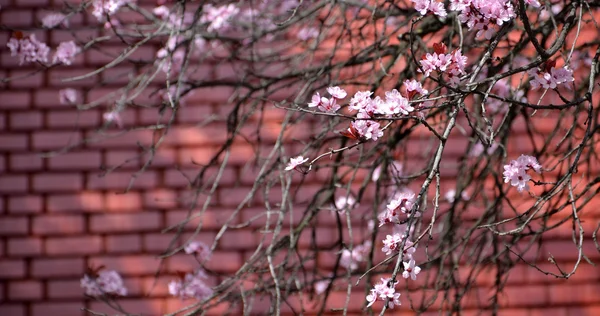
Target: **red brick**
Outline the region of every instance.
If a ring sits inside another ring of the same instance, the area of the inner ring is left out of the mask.
[[[41,215],[35,217],[33,220],[33,234],[39,235],[73,234],[83,232],[85,223],[83,215]]]
[[[175,192],[167,190],[155,190],[151,191],[144,192],[144,209],[171,209],[177,207],[177,196]]]
[[[12,27],[10,28],[25,27],[29,27],[34,24],[33,15],[31,10],[9,10],[3,9],[0,15],[3,24]]]
[[[82,189],[83,179],[82,174],[72,173],[64,173],[60,174],[40,174],[34,175],[33,182],[33,187],[36,192],[52,192],[77,191]]]
[[[133,150],[112,150],[104,153],[105,161],[105,165],[109,168],[113,168],[118,166],[120,168],[136,168],[140,166],[140,156],[141,154]]]
[[[12,152],[22,150],[28,149],[28,139],[27,135],[23,134],[13,134],[7,135],[0,135],[0,150],[7,150]]]
[[[48,201],[46,205],[49,212],[95,212],[104,210],[104,201],[102,193],[90,192],[82,192],[78,194],[63,194],[65,195],[53,194],[48,196]]]
[[[101,115],[100,111],[93,109],[86,109],[88,110],[75,111],[77,110],[65,111],[53,111],[48,113],[47,116],[48,127],[53,128],[92,128],[101,126]]]
[[[81,134],[78,132],[53,132],[46,131],[42,132],[37,132],[33,133],[33,145],[35,149],[42,150],[54,150],[54,151],[63,149],[67,147],[76,147],[80,144],[81,138]]]
[[[16,281],[8,283],[8,292],[10,299],[15,300],[34,300],[42,298],[42,289],[43,285],[41,282],[33,281]]]
[[[70,276],[75,276],[80,278],[84,272],[85,266],[83,258],[70,258],[66,259],[50,258],[41,258],[32,260],[31,271],[33,277],[52,278],[58,278]]]
[[[97,152],[70,152],[53,157],[48,159],[49,167],[56,170],[99,170],[101,166],[101,153],[96,151]]]
[[[230,217],[232,210],[224,209],[208,209],[203,212],[199,210],[191,213],[191,219],[185,223],[186,228],[195,230],[202,220],[202,229],[220,229]],[[170,226],[178,225],[187,220],[189,211],[187,210],[171,210],[166,213],[167,217],[167,225]],[[239,216],[232,220],[231,224],[235,224],[239,223]]]
[[[248,230],[238,230],[228,229],[222,236],[219,242],[219,246],[227,250],[234,249],[238,250],[242,250],[246,249],[251,250],[255,249],[258,241],[256,234]]]
[[[9,82],[10,87],[15,88],[13,89],[28,88],[33,89],[38,88],[44,85],[44,72],[37,72],[33,70],[10,70],[10,76],[14,79]]]
[[[75,279],[73,280],[53,280],[47,282],[47,294],[49,299],[81,299],[83,294],[80,284],[80,279]]]
[[[90,265],[95,266],[103,265],[108,269],[114,269],[124,276],[137,275],[153,275],[158,271],[160,260],[154,256],[146,255],[123,255],[116,257],[110,257],[106,256],[100,257],[93,257],[89,259]]]
[[[3,109],[25,109],[30,107],[31,99],[31,93],[24,91],[0,91],[0,97],[3,101]]]
[[[121,134],[117,137],[105,138],[100,141],[92,143],[86,144],[90,148],[108,148],[112,150],[120,148],[128,149],[135,148],[138,142],[144,145],[148,145],[152,139],[152,135],[151,131],[145,130],[140,130],[138,131],[131,131]],[[127,126],[130,125],[126,121],[122,122]]]
[[[44,158],[37,154],[14,154],[10,156],[10,166],[11,170],[18,171],[37,171],[41,170],[43,166],[43,162]]]
[[[106,207],[108,211],[140,211],[142,208],[142,198],[140,194],[136,192],[128,192],[124,194],[111,192],[106,194]]]
[[[21,278],[25,276],[26,271],[25,262],[20,260],[7,260],[3,259],[5,260],[0,260],[0,278]]]
[[[42,196],[32,195],[28,195],[26,196],[12,196],[8,197],[8,212],[17,214],[22,213],[39,213],[43,210],[42,200]]]
[[[15,235],[23,235],[27,234],[28,230],[28,217],[7,217],[5,216],[0,218],[0,236]]]
[[[30,237],[28,238],[10,238],[8,241],[8,254],[11,256],[36,256],[42,254],[42,244],[41,240],[37,238]]]
[[[132,253],[141,252],[142,248],[142,238],[138,235],[109,235],[105,237],[106,252],[111,253]]]
[[[10,116],[10,120],[9,122],[11,130],[19,131],[24,130],[32,130],[41,129],[43,124],[43,117],[41,112],[13,112]]]
[[[26,314],[26,310],[25,305],[21,304],[16,304],[12,303],[8,304],[2,303],[4,304],[0,304],[0,315],[19,316],[25,316]]]
[[[158,299],[147,298],[141,299],[125,298],[119,300],[119,303],[122,308],[127,311],[135,311],[136,315],[161,315],[165,314],[164,304],[164,300]],[[114,314],[114,310],[105,304],[100,302],[93,302],[90,306],[91,309],[98,313],[109,315]]]
[[[171,168],[172,166],[177,164],[177,155],[176,150],[164,147],[160,147],[156,154],[152,158],[151,166],[157,168],[162,167],[166,167]],[[146,163],[150,159],[151,155],[149,152],[142,157],[142,163]]]
[[[41,108],[50,108],[54,107],[64,109],[65,105],[61,105],[59,101],[59,93],[57,89],[49,90],[37,89],[34,93],[34,106]]]
[[[90,87],[99,81],[100,76],[97,74],[88,76],[91,73],[95,71],[95,69],[89,68],[77,68],[75,69],[59,68],[48,71],[48,75],[50,80],[49,84],[56,87],[65,88]],[[76,80],[72,80],[74,77],[87,76],[81,79]]]
[[[548,288],[545,286],[536,286],[522,285],[517,287],[506,287],[503,293],[504,295],[504,301],[511,307],[536,306],[546,306],[549,302],[548,293]]]
[[[130,172],[122,171],[114,171],[105,175],[102,173],[93,173],[89,175],[86,188],[95,190],[99,189],[112,190],[123,190],[127,189],[136,172],[134,171]],[[136,176],[131,188],[136,189],[148,189],[156,187],[158,182],[157,173],[150,171],[145,171],[141,174]]]
[[[102,251],[102,239],[98,236],[78,236],[76,237],[70,237],[50,238],[46,239],[45,245],[46,253],[51,256],[56,255],[88,254],[96,254]]]
[[[74,303],[60,302],[49,302],[47,303],[36,303],[32,304],[32,315],[49,315],[72,316],[85,316],[86,312],[81,311],[83,304],[78,302]]]
[[[102,232],[106,233],[121,232],[154,231],[161,228],[161,215],[157,212],[146,212],[142,213],[114,214],[107,214],[91,215],[90,222],[90,229],[94,232]]]

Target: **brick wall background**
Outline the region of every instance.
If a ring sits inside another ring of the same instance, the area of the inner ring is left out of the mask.
[[[188,212],[185,208],[191,197],[186,176],[192,175],[196,169],[194,162],[202,163],[213,154],[226,135],[225,116],[230,108],[224,105],[233,91],[225,88],[209,88],[196,92],[177,113],[176,125],[170,132],[149,169],[132,179],[148,157],[137,157],[141,151],[137,144],[147,144],[155,137],[151,131],[143,130],[120,135],[118,129],[109,130],[115,137],[104,138],[101,142],[90,141],[69,152],[42,158],[41,153],[59,149],[83,139],[98,137],[96,130],[101,127],[104,108],[81,111],[59,104],[58,90],[67,86],[60,79],[94,70],[112,58],[96,51],[89,51],[79,56],[74,65],[31,74],[34,68],[20,67],[4,46],[11,34],[4,30],[0,34],[0,77],[23,77],[0,85],[0,316],[60,316],[83,315],[82,307],[102,312],[111,312],[103,304],[84,298],[79,282],[86,267],[102,264],[121,273],[129,290],[129,296],[119,300],[126,309],[148,315],[157,315],[174,311],[183,305],[179,300],[168,297],[166,285],[177,270],[191,270],[196,264],[189,256],[177,255],[162,262],[156,257],[166,248],[174,235],[160,231],[185,219]],[[569,281],[546,276],[523,264],[513,268],[504,296],[505,301],[500,315],[523,316],[600,316],[600,269],[585,262]],[[253,154],[252,146],[240,144],[235,147],[223,176],[222,185],[204,217],[204,226],[197,238],[210,244],[230,213],[244,197],[257,171],[245,165],[245,158]],[[260,223],[229,232],[225,235],[208,265],[214,271],[226,274],[235,272],[250,255],[260,237]],[[14,28],[27,29],[39,24],[39,15],[51,5],[60,5],[56,0],[2,0],[0,14],[1,23]],[[125,80],[123,74],[135,69],[133,65],[122,65],[95,77],[69,85],[81,89],[83,98],[89,102],[110,92]],[[571,241],[571,226],[564,225],[544,238],[546,252],[552,253],[558,262],[571,268],[577,255]],[[135,108],[122,113],[125,126],[149,125],[165,119],[153,108]],[[443,167],[446,187],[450,187],[456,161],[467,145],[456,134]],[[274,109],[266,112],[263,136],[276,138],[283,111]],[[235,75],[235,69],[226,65],[203,65],[201,73],[208,78],[224,78]],[[592,215],[585,220],[587,256],[600,263],[600,256],[589,241],[599,218]],[[68,30],[34,31],[40,40],[46,40],[54,46],[72,36]],[[321,216],[317,231],[324,236],[333,235],[334,217]],[[258,203],[244,210],[237,222],[248,220],[263,210]],[[365,298],[357,290],[350,309],[359,315]],[[551,129],[556,126],[556,116],[538,120],[539,128]],[[484,296],[494,277],[490,272],[490,278],[481,280],[477,291]],[[157,50],[149,46],[135,53],[141,58],[152,58]],[[477,315],[477,301],[485,298],[474,298],[467,305],[466,315]],[[307,193],[317,188],[319,176],[311,176],[306,184]],[[306,136],[313,128],[308,124],[288,138]],[[123,167],[105,177],[101,168],[112,167],[124,163]],[[83,29],[88,20],[71,19],[71,27]],[[513,152],[520,153],[526,145],[516,137]],[[214,122],[201,128],[194,125],[208,117],[214,117]],[[600,203],[597,198],[588,207],[596,210]],[[332,263],[323,257],[318,263],[324,267]],[[99,34],[82,30],[80,36],[94,36]],[[188,235],[195,227],[193,220],[186,228]],[[154,275],[159,269],[165,274],[155,281]],[[542,268],[553,270],[551,263],[541,263]],[[211,311],[211,315],[223,314],[224,308]],[[208,283],[218,284],[220,277],[213,277]],[[342,300],[344,293],[334,293]],[[131,189],[124,194],[131,180]]]

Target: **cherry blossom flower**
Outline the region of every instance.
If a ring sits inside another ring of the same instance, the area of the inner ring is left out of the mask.
[[[378,122],[373,120],[369,120],[370,117],[367,113],[360,111],[357,116],[358,119],[352,122],[350,128],[343,134],[352,138],[364,140],[371,140],[375,141],[379,138],[383,136],[383,131],[382,131]]]
[[[370,303],[366,306],[368,307],[372,306],[378,299],[384,301],[389,300],[388,305],[389,308],[392,309],[397,305],[402,305],[399,299],[401,294],[395,292],[395,287],[399,281],[396,281],[391,284],[391,278],[381,278],[381,282],[375,285],[373,289],[370,290],[370,294],[366,296],[366,300]]]
[[[207,260],[211,257],[210,249],[205,243],[198,241],[194,241],[189,243],[184,247],[184,252],[187,254],[193,254],[197,256],[203,260]]]
[[[15,32],[15,35],[8,40],[7,46],[11,52],[11,56],[19,58],[19,65],[36,62],[47,63],[47,56],[50,50],[46,44],[41,42],[36,39],[35,34],[32,34],[28,36],[24,36],[19,32]]]
[[[124,127],[119,113],[117,110],[112,110],[114,111],[107,112],[103,114],[103,116],[104,120],[108,123],[116,123],[116,125],[120,128]]]
[[[309,158],[305,158],[302,156],[298,156],[294,158],[291,158],[288,164],[285,169],[287,171],[295,169],[300,165],[301,165],[307,161],[309,160]]]
[[[404,83],[407,94],[408,99],[412,99],[412,97],[418,93],[419,94],[423,96],[428,94],[428,90],[424,89],[423,88],[420,82],[417,81],[413,79],[414,80],[406,80]]]
[[[376,102],[376,106],[375,113],[387,115],[391,115],[400,114],[407,115],[415,109],[409,104],[407,99],[402,96],[395,88],[391,91],[385,92],[386,100],[380,103]]]
[[[351,110],[360,111],[371,112],[373,111],[372,106],[372,101],[371,96],[373,93],[369,91],[359,91],[355,93],[355,94],[351,99],[349,103],[349,109]]]
[[[344,214],[346,211],[351,209],[357,206],[356,200],[352,195],[344,196],[346,195],[338,197],[335,201],[335,208],[339,213]]]
[[[369,253],[372,246],[371,241],[367,241],[360,245],[354,247],[352,251],[345,249],[342,250],[340,261],[340,265],[346,269],[352,271],[356,270],[358,268],[359,264],[365,261]]]
[[[548,63],[544,72],[534,68],[528,71],[528,74],[534,78],[530,82],[533,89],[541,88],[546,89],[554,89],[563,84],[568,88],[571,88],[565,83],[574,82],[573,72],[566,66],[559,68],[555,68],[553,63]]]
[[[531,178],[527,171],[527,170],[532,169],[537,173],[541,173],[542,168],[535,157],[525,155],[521,155],[517,160],[513,160],[508,164],[504,166],[504,170],[503,174],[505,183],[509,183],[516,188],[520,193],[524,190],[528,191],[530,187],[529,188],[528,182]]]
[[[308,40],[313,38],[317,38],[319,34],[319,29],[312,27],[305,27],[301,29],[300,29],[297,34],[297,38],[303,41],[308,41]]]
[[[207,23],[209,24],[207,28],[208,32],[217,31],[223,31],[230,27],[230,23],[233,17],[239,13],[239,9],[236,5],[232,4],[216,7],[210,4],[208,4],[203,7],[203,14],[200,20],[201,23]]]
[[[320,96],[318,92],[312,96],[311,100],[312,101],[308,103],[308,107],[315,107],[315,106],[320,110],[327,113],[333,113],[338,112],[336,111],[340,109],[341,106],[337,103],[335,96],[330,99],[323,97]]]
[[[539,0],[524,0],[525,4],[531,5],[532,7],[539,8],[541,6],[539,2],[537,1]]]
[[[67,16],[61,13],[57,12],[53,12],[45,15],[42,19],[42,24],[44,28],[51,29],[61,24],[66,27],[68,27],[68,21]]]
[[[127,296],[127,290],[124,285],[121,277],[115,270],[105,270],[98,273],[92,272],[85,274],[81,281],[81,286],[84,290],[86,295],[97,297],[97,296],[108,295],[114,295]]]
[[[175,280],[171,281],[168,285],[169,294],[178,297],[183,300],[193,298],[198,300],[202,300],[212,295],[213,290],[202,280],[208,278],[207,277],[203,270],[199,270],[195,273],[187,273],[184,277],[179,280]]]
[[[131,0],[94,0],[92,3],[92,14],[97,20],[101,22],[105,21],[105,18],[115,14],[121,7],[133,1]]]
[[[402,276],[406,279],[410,277],[412,280],[416,280],[417,275],[420,273],[421,269],[420,267],[415,265],[415,261],[414,260],[410,260],[407,262],[403,262],[404,268],[404,272],[403,270]]]
[[[152,10],[152,13],[158,17],[164,20],[165,19],[170,15],[170,11],[169,8],[163,5],[160,5]]]
[[[422,15],[426,15],[428,11],[431,12],[440,17],[446,17],[447,13],[444,7],[443,3],[437,2],[434,0],[411,0],[415,5],[415,9]]]
[[[402,241],[402,236],[399,234],[395,234],[393,235],[387,235],[385,240],[383,240],[383,244],[382,251],[383,252],[387,255],[389,255],[393,253],[398,248],[398,244]]]
[[[339,100],[343,99],[347,96],[347,92],[343,89],[337,86],[332,86],[334,87],[329,87],[327,88],[327,92],[334,98]]]
[[[67,89],[63,89],[59,90],[59,100],[61,104],[66,105],[72,105],[77,103],[77,92],[75,89],[69,88],[65,88]]]
[[[452,189],[449,189],[444,196],[445,199],[450,203],[454,203],[454,202],[456,198],[456,190]],[[466,191],[462,191],[460,198],[461,199],[467,201],[471,198],[470,197],[469,195]]]
[[[74,41],[69,41],[67,42],[61,42],[58,47],[53,59],[53,63],[61,63],[67,65],[71,65],[76,54],[80,52],[80,48],[76,45]]]
[[[388,165],[387,170],[391,179],[395,179],[399,178],[403,176],[403,164],[397,161],[393,161]],[[382,165],[378,165],[373,172],[371,180],[375,182],[380,178],[382,169]]]
[[[460,22],[466,24],[469,29],[477,30],[477,36],[484,35],[485,39],[490,39],[495,33],[494,25],[501,26],[505,23],[516,17],[512,3],[510,0],[450,0],[450,10],[460,12],[458,17]]]

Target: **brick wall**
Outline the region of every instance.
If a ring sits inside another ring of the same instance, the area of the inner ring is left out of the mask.
[[[2,84],[0,90],[0,316],[60,316],[83,315],[82,306],[100,312],[111,312],[104,304],[84,298],[79,281],[87,267],[102,264],[121,273],[129,290],[129,296],[120,300],[125,309],[147,315],[156,315],[174,311],[183,305],[179,300],[167,297],[166,284],[178,270],[189,270],[196,266],[189,256],[177,255],[163,261],[157,258],[167,247],[174,235],[160,231],[184,220],[188,213],[186,206],[191,198],[187,176],[193,175],[197,163],[206,162],[226,135],[225,116],[230,108],[223,105],[232,92],[226,88],[212,88],[197,92],[177,114],[176,123],[148,169],[132,178],[148,157],[137,157],[141,151],[137,144],[148,144],[155,135],[149,130],[135,131],[113,137],[103,137],[101,142],[89,141],[69,152],[40,155],[99,135],[95,132],[102,124],[102,109],[80,111],[59,104],[58,89],[66,87],[61,78],[88,72],[110,60],[93,50],[79,56],[74,66],[28,75],[33,68],[20,67],[4,48],[10,32],[0,32],[0,77],[25,77]],[[600,269],[584,262],[569,281],[543,275],[523,263],[514,268],[507,283],[501,315],[590,316],[600,315]],[[245,159],[253,151],[249,145],[237,145],[224,172],[220,188],[203,217],[203,228],[197,238],[210,244],[221,226],[248,191],[257,171],[244,167]],[[218,245],[207,267],[225,275],[235,272],[251,254],[260,238],[259,223],[227,233]],[[8,0],[3,2],[0,16],[1,22],[14,28],[28,28],[37,24],[42,9],[59,2],[48,0]],[[552,253],[557,261],[570,268],[576,259],[569,225],[564,225],[544,238],[544,250]],[[92,89],[82,95],[88,102],[101,97],[117,86],[98,85],[108,77],[132,70],[123,65],[101,75],[74,84],[80,89]],[[164,119],[153,109],[136,108],[125,111],[123,118],[126,127],[152,124]],[[442,165],[445,187],[450,187],[455,169],[454,163],[466,146],[457,135],[448,150],[448,165]],[[480,280],[476,293],[483,295],[467,300],[465,315],[477,314],[477,301],[483,299],[494,278],[491,272],[489,278]],[[267,112],[263,135],[272,139],[278,134],[277,125],[284,111],[273,109]],[[223,78],[236,72],[225,65],[205,65],[203,71],[208,78]],[[38,38],[56,44],[70,35],[65,31],[36,31]],[[332,217],[321,216],[317,233],[332,238],[335,225]],[[234,223],[249,220],[263,209],[257,204],[244,210]],[[351,310],[359,315],[365,299],[359,290],[352,295]],[[584,223],[588,242],[598,221],[597,215],[587,218]],[[592,261],[600,262],[600,256],[591,243],[586,243],[586,253]],[[320,179],[318,174],[305,184],[307,192],[314,192]],[[217,122],[201,128],[194,125],[212,114]],[[303,137],[310,133],[311,125],[297,129],[295,136]],[[152,57],[156,51],[151,47],[138,52],[142,58]],[[539,122],[541,128],[556,125],[556,117]],[[101,168],[110,168],[122,164],[121,168],[105,176]],[[332,268],[331,258],[320,258],[319,265]],[[513,153],[520,153],[525,145],[516,139]],[[85,25],[86,19],[70,21],[74,28]],[[186,237],[191,234],[197,221],[186,225]],[[344,301],[345,293],[333,293],[334,301]],[[224,306],[210,311],[211,315],[223,314]],[[600,200],[594,199],[588,207],[597,209]],[[222,277],[212,277],[209,283],[218,284]],[[550,263],[542,263],[543,268],[554,271]],[[164,275],[155,280],[154,275],[159,269]],[[301,248],[310,248],[310,242],[301,242]],[[118,134],[119,129],[110,129],[109,133]]]

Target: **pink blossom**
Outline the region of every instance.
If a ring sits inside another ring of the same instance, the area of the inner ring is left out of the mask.
[[[169,8],[163,5],[157,7],[152,10],[152,13],[162,19],[166,19],[170,14],[170,12]]]
[[[297,34],[297,38],[303,41],[308,41],[308,40],[313,38],[317,38],[319,34],[319,29],[312,27],[307,27],[300,29]]]
[[[239,8],[233,4],[216,7],[210,4],[208,4],[203,7],[203,14],[200,20],[201,23],[207,23],[209,24],[207,28],[208,32],[216,31],[220,31],[224,30],[229,27],[232,19],[235,15],[239,13]]]
[[[69,41],[67,42],[61,42],[58,47],[53,59],[53,63],[61,63],[67,65],[71,65],[76,54],[79,53],[80,49],[75,43],[74,41]]]
[[[390,278],[381,278],[381,282],[375,285],[373,289],[370,290],[370,294],[366,296],[366,300],[370,303],[366,306],[369,307],[375,303],[375,301],[379,300],[384,301],[389,300],[388,305],[389,309],[393,309],[395,305],[401,305],[401,302],[399,300],[401,294],[395,292],[395,287],[398,283],[398,280],[392,283]]]
[[[539,8],[541,6],[539,2],[537,1],[539,0],[524,0],[525,4],[531,5],[532,6],[536,8]]]
[[[515,186],[520,193],[524,190],[528,191],[529,187],[528,182],[531,178],[527,171],[532,168],[535,172],[542,173],[542,168],[535,157],[525,155],[521,155],[517,160],[513,160],[508,164],[504,166],[504,170],[503,174],[505,183],[511,183],[511,186]]]
[[[211,256],[210,249],[205,243],[197,241],[195,241],[188,243],[184,248],[184,252],[187,254],[192,254],[197,255],[200,259],[204,260],[208,260]]]
[[[384,255],[389,255],[393,253],[398,248],[398,244],[402,241],[402,236],[399,234],[395,234],[393,235],[387,235],[385,240],[383,240],[383,244],[382,251],[386,254]]]
[[[322,96],[320,104],[318,105],[318,109],[322,111],[323,112],[330,113],[334,113],[338,111],[341,107],[337,102],[337,98],[332,98],[328,99]]]
[[[369,253],[372,246],[370,241],[366,241],[366,242],[360,245],[354,247],[352,251],[346,249],[342,250],[340,261],[340,265],[346,269],[352,271],[356,270],[358,268],[359,264],[365,261]]]
[[[332,86],[334,87],[329,87],[327,88],[327,92],[334,98],[339,100],[343,99],[347,96],[347,92],[343,89],[338,86]]]
[[[367,112],[372,111],[372,100],[371,98],[372,92],[368,91],[359,91],[355,93],[355,94],[351,99],[349,103],[349,109],[358,111],[362,110]]]
[[[395,88],[391,91],[385,92],[386,99],[383,105],[383,110],[381,106],[374,112],[387,115],[393,115],[398,114],[407,115],[415,109],[409,104],[408,100],[401,95]]]
[[[168,285],[169,294],[178,297],[183,300],[188,299],[192,299],[202,300],[207,298],[212,295],[213,291],[203,280],[207,278],[206,274],[201,269],[195,273],[186,273],[182,280],[175,280],[171,281]]]
[[[446,17],[447,13],[444,7],[443,3],[437,2],[434,0],[411,0],[415,5],[415,9],[422,15],[426,15],[428,11],[431,12],[440,17]]]
[[[389,164],[387,168],[390,178],[395,179],[396,179],[400,178],[403,174],[403,166],[402,162],[394,161],[390,164]],[[373,172],[371,181],[375,182],[379,179],[381,175],[382,165],[378,165]]]
[[[103,119],[104,117],[105,122],[110,123],[116,123],[116,125],[120,128],[124,127],[123,126],[123,125],[119,112],[115,110],[112,111],[108,112],[107,112],[103,114]]]
[[[61,104],[66,105],[71,105],[77,103],[77,92],[75,89],[69,88],[65,88],[67,89],[63,89],[59,90],[59,99]]]
[[[61,13],[55,12],[51,13],[49,13],[45,15],[42,19],[42,24],[44,28],[51,29],[61,24],[66,27],[68,27],[68,21],[67,16]]]
[[[121,276],[116,271],[110,270],[108,271],[104,270],[97,274],[93,273],[90,275],[86,274],[81,280],[81,286],[84,290],[86,295],[97,297],[97,296],[108,295],[118,295],[123,296],[127,295],[127,290],[124,285]]]
[[[357,120],[353,121],[346,135],[352,135],[352,137],[363,140],[371,140],[375,141],[379,138],[383,136],[383,132],[380,127],[379,123],[373,120],[367,119],[371,117],[367,113],[360,111],[357,116]]]
[[[456,198],[456,190],[452,189],[449,189],[444,196],[445,199],[450,203],[454,203],[454,202]],[[465,191],[462,191],[460,199],[467,201],[471,198],[470,197],[469,194]]]
[[[307,161],[308,161],[309,158],[305,158],[302,156],[298,156],[294,158],[291,158],[288,164],[285,169],[287,171],[295,169],[300,165],[301,165]]]
[[[321,103],[321,97],[319,93],[317,92],[312,96],[310,104],[309,102],[308,105],[308,107],[315,107],[320,105]]]
[[[534,78],[529,82],[534,90],[540,87],[544,89],[554,89],[563,84],[569,83],[574,81],[573,74],[572,70],[565,66],[561,68],[555,68],[553,64],[552,66],[546,66],[547,71],[541,71],[536,69],[532,69],[527,73]],[[566,86],[568,89],[569,87],[567,84]]]
[[[335,201],[335,207],[338,212],[342,213],[342,214],[346,212],[346,210],[349,210],[357,206],[356,199],[351,195],[346,196],[342,196],[338,197]]]
[[[19,65],[36,62],[45,63],[47,62],[47,56],[50,50],[46,44],[38,41],[34,34],[24,37],[19,33],[19,38],[11,37],[7,44],[7,46],[10,50],[13,57],[17,56],[19,59]]]
[[[92,14],[99,22],[105,21],[105,18],[115,14],[121,7],[133,1],[131,0],[93,0],[92,5]]]
[[[426,95],[428,94],[428,90],[424,89],[423,88],[420,82],[417,81],[413,79],[414,80],[406,80],[404,83],[408,96],[409,99],[411,99],[413,95],[417,93],[421,95]]]
[[[417,275],[420,273],[421,269],[420,267],[415,265],[415,261],[411,259],[409,262],[403,262],[404,268],[404,272],[403,270],[402,276],[406,279],[410,277],[412,280],[416,280]]]

